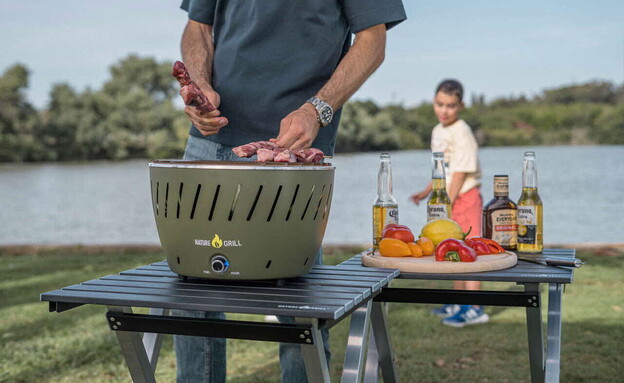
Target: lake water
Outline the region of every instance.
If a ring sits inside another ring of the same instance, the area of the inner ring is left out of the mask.
[[[0,245],[29,244],[159,244],[151,207],[147,159],[122,162],[110,162],[23,164],[0,164]],[[624,146],[547,147],[482,148],[480,152],[483,180],[482,192],[485,203],[492,198],[492,178],[494,174],[510,174],[510,197],[516,202],[520,194],[523,154],[524,150],[536,150],[537,158],[539,191],[544,203],[544,244],[589,243],[624,243]],[[369,244],[371,240],[371,204],[375,200],[379,152],[335,156],[331,161],[336,166],[334,194],[329,221],[324,244]],[[426,204],[415,205],[407,200],[410,194],[423,188],[430,178],[430,151],[391,151],[395,198],[399,201],[400,221],[419,232],[426,220]]]

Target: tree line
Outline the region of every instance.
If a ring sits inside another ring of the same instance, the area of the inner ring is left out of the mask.
[[[131,55],[111,67],[110,79],[99,90],[87,89],[79,92],[67,84],[56,84],[52,87],[48,105],[39,111],[28,101],[25,92],[28,87],[29,71],[24,65],[17,64],[7,69],[0,78],[0,162],[89,160],[104,159],[120,160],[135,158],[181,158],[190,126],[188,120],[177,102],[179,87],[171,75],[171,63]],[[473,129],[481,146],[541,145],[624,144],[624,84],[619,86],[605,81],[592,82],[546,90],[534,97],[505,97],[486,102],[484,95],[473,95],[470,104],[460,115]],[[431,103],[425,102],[411,108],[396,104],[381,106],[371,101],[354,101],[344,105],[336,147],[337,152],[425,149],[429,147],[431,130],[437,123]]]

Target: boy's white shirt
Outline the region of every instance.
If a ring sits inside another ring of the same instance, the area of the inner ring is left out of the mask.
[[[446,175],[447,189],[450,185],[452,180],[453,173],[458,172],[462,172],[467,173],[465,180],[458,194],[462,194],[475,187],[480,186],[481,173],[478,155],[478,146],[474,135],[469,125],[463,120],[459,120],[454,123],[446,127],[439,124],[433,128],[431,140],[431,146],[432,152],[443,152],[446,165]]]

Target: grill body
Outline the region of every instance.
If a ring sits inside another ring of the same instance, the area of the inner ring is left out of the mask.
[[[265,164],[248,162],[170,161],[161,160],[150,162],[150,173],[152,204],[159,236],[171,270],[182,276],[201,278],[253,280],[295,277],[307,273],[313,265],[324,235],[330,210],[335,168],[328,164]]]

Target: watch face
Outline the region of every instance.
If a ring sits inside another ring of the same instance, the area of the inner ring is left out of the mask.
[[[323,124],[328,124],[331,122],[332,118],[332,112],[331,107],[326,106],[321,109],[319,114],[320,116],[320,118]]]

